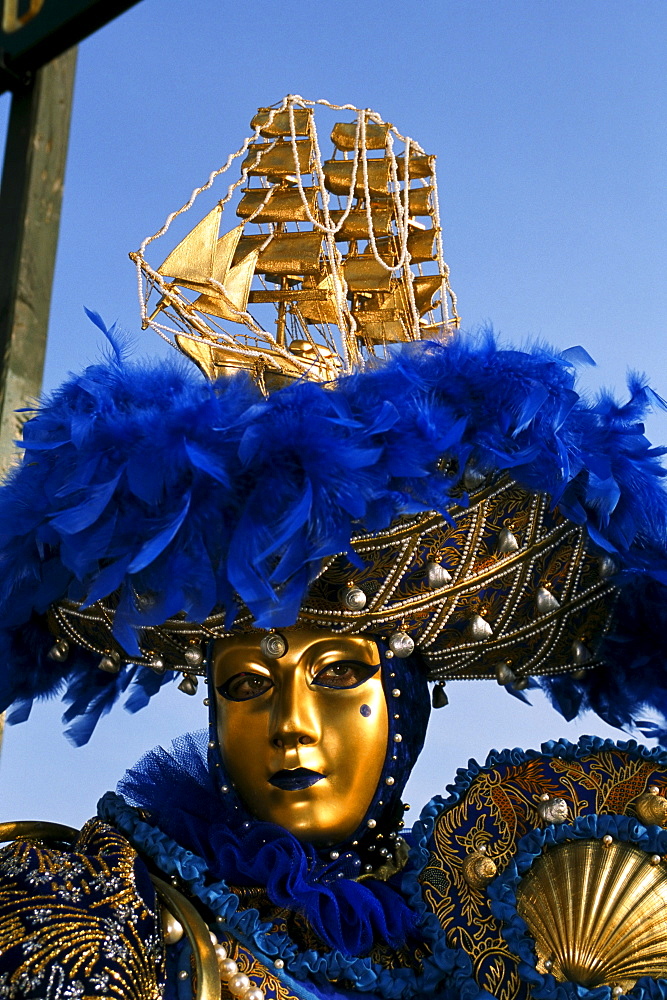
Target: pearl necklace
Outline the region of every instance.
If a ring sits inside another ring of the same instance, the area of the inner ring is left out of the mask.
[[[220,975],[221,985],[226,986],[230,993],[239,1000],[265,1000],[265,993],[261,988],[255,985],[245,973],[240,972],[237,962],[229,957],[227,948],[219,942],[216,935],[210,930],[210,938],[216,955]],[[184,930],[183,926],[163,905],[162,910],[162,925],[164,940],[167,946],[176,944],[183,938]],[[189,977],[187,970],[181,970],[178,975],[183,981]]]

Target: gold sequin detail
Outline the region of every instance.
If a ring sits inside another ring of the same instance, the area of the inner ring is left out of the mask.
[[[98,820],[91,820],[83,829],[72,851],[48,847],[44,842],[17,840],[0,850],[0,954],[17,954],[15,968],[0,973],[0,998],[28,994],[51,1000],[98,1000],[102,997],[123,1000],[160,1000],[162,993],[159,983],[164,981],[164,957],[161,933],[147,933],[147,928],[159,928],[154,911],[148,908],[137,888],[135,874],[136,853],[122,836]]]

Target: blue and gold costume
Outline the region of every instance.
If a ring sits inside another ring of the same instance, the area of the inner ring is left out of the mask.
[[[667,754],[593,739],[499,753],[458,773],[448,798],[431,800],[412,830],[405,830],[401,794],[424,741],[429,710],[447,705],[446,681],[489,676],[515,696],[540,685],[567,719],[588,708],[616,727],[635,727],[666,741],[667,500],[661,454],[644,439],[641,417],[657,397],[636,378],[625,406],[606,396],[588,404],[575,390],[575,367],[590,360],[584,351],[512,350],[488,334],[451,337],[454,321],[432,322],[436,288],[455,305],[441,251],[433,158],[370,111],[332,129],[335,157],[322,164],[310,102],[290,96],[277,108],[260,110],[242,150],[241,225],[218,237],[221,212],[237,185],[155,269],[144,258],[148,240],[133,257],[146,281],[145,326],[176,317],[175,343],[201,371],[170,359],[132,364],[115,332],[103,327],[111,353],[46,399],[24,426],[24,459],[0,492],[0,706],[14,723],[26,718],[33,700],[63,689],[70,736],[85,743],[101,714],[123,695],[135,711],[175,676],[186,695],[208,684],[209,729],[148,753],[99,804],[99,815],[72,841],[65,830],[5,824],[0,859],[0,997],[51,1000],[78,998],[313,1000],[359,996],[396,1000],[430,997],[508,1000],[645,1000],[667,996]],[[323,745],[364,779],[353,795],[340,774],[312,756]],[[248,302],[277,303],[277,337],[259,329]],[[325,837],[336,779],[345,815]],[[338,324],[340,358],[322,330]],[[219,320],[243,327],[241,335],[213,330]],[[348,201],[330,210],[327,191]]]
[[[606,858],[616,850],[642,874],[643,896],[649,886],[664,909],[667,832],[645,813],[647,796],[667,810],[667,754],[628,744],[583,737],[578,746],[560,740],[537,751],[495,751],[483,767],[472,761],[449,789],[449,797],[432,799],[407,837],[411,846],[404,867],[389,879],[395,893],[409,904],[417,919],[408,944],[398,948],[379,943],[357,955],[346,955],[322,941],[302,912],[292,906],[278,906],[260,886],[236,887],[218,878],[205,859],[162,832],[143,810],[134,809],[118,796],[108,794],[99,805],[116,829],[95,819],[84,828],[73,848],[20,840],[2,850],[1,997],[190,997],[197,981],[187,939],[166,947],[156,928],[156,897],[141,857],[193,901],[232,959],[269,998],[347,996],[359,991],[372,997],[491,996],[500,1000],[610,996],[610,986],[587,988],[566,981],[568,949],[563,942],[562,967],[549,968],[519,912],[516,895],[522,880],[549,848],[567,844],[595,849],[591,884],[599,888]],[[603,913],[605,932],[589,957],[593,974],[615,962],[609,944],[616,922],[626,931],[634,906],[637,920],[644,920],[647,941],[639,941],[636,926],[632,954],[612,971],[619,982],[632,980],[631,997],[660,997],[666,973],[664,915],[647,914],[641,892],[630,893]],[[539,811],[547,798],[567,804],[560,822],[550,822]],[[476,879],[470,863],[481,856],[494,867]],[[575,880],[562,897],[585,885]],[[187,754],[182,745],[171,763]]]

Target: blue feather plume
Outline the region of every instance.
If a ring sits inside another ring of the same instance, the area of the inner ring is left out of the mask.
[[[182,358],[137,363],[112,329],[109,355],[47,397],[24,428],[24,459],[0,491],[0,710],[13,704],[15,720],[26,716],[33,697],[63,694],[75,742],[85,742],[100,715],[128,691],[130,710],[139,709],[165,681],[143,667],[125,666],[117,676],[104,674],[83,650],[61,665],[45,657],[53,641],[42,618],[51,604],[65,598],[89,603],[119,590],[115,636],[129,653],[138,650],[136,632],[182,611],[197,622],[222,606],[232,621],[237,593],[263,628],[292,622],[323,556],[349,551],[352,532],[385,529],[398,515],[426,510],[446,512],[453,502],[451,478],[441,475],[436,464],[443,455],[463,469],[470,458],[484,471],[505,471],[528,490],[549,494],[564,515],[586,527],[594,549],[611,554],[622,569],[616,627],[604,643],[608,668],[589,671],[584,681],[562,676],[541,682],[566,718],[588,707],[615,725],[632,725],[645,705],[667,716],[667,675],[663,666],[667,620],[667,499],[661,455],[644,437],[642,421],[649,407],[664,404],[639,376],[630,378],[630,399],[622,405],[605,393],[589,405],[576,393],[574,365],[591,361],[579,348],[561,354],[539,345],[526,352],[503,347],[490,331],[478,337],[459,336],[446,345],[423,342],[407,345],[394,359],[340,380],[335,389],[300,381],[264,399],[245,375],[211,385]],[[154,601],[137,609],[133,592],[150,593]],[[667,743],[667,726],[657,734]]]

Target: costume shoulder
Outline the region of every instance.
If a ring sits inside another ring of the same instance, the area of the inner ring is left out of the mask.
[[[625,994],[636,985],[642,996],[662,996],[667,985],[667,934],[664,917],[667,900],[667,812],[667,754],[663,751],[584,736],[576,746],[564,741],[543,745],[541,752],[516,750],[493,751],[483,768],[473,761],[459,772],[448,799],[436,798],[426,807],[414,831],[421,850],[423,900],[439,919],[450,947],[467,954],[476,984],[500,1000],[591,998],[604,996]]]
[[[147,869],[127,840],[111,827],[94,818],[87,823],[72,846],[40,839],[40,824],[16,824],[16,828],[33,827],[35,834],[20,828],[21,837],[0,848],[0,997],[76,1000],[112,995],[128,1000],[160,1000],[164,975],[164,955],[155,893]]]

